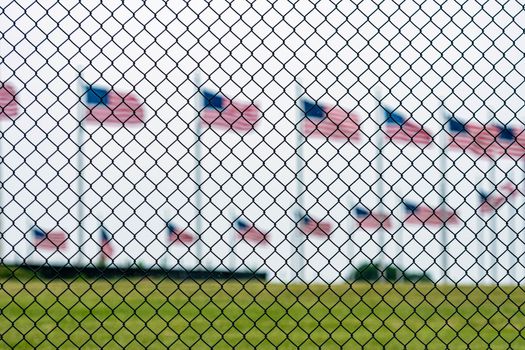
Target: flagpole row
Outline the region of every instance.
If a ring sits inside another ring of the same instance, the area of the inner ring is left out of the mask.
[[[84,202],[86,188],[83,173],[86,161],[83,154],[84,143],[87,135],[89,141],[89,134],[84,128],[84,121],[87,116],[86,109],[83,105],[83,95],[86,91],[82,78],[82,69],[79,67],[77,81],[78,89],[77,120],[78,124],[77,137],[78,153],[76,161],[76,168],[78,175],[76,179],[76,190],[78,198],[77,210],[78,264],[82,265],[85,259],[84,254],[85,245],[91,237],[86,237],[86,231],[84,225],[87,207]],[[195,181],[197,188],[195,195],[195,206],[197,214],[195,218],[195,223],[198,240],[195,246],[196,256],[200,265],[204,267],[205,247],[202,239],[204,226],[203,219],[202,150],[203,146],[202,137],[203,128],[199,108],[202,96],[200,86],[200,76],[198,70],[194,74],[194,81],[197,92],[195,96],[195,106],[197,113],[195,132],[196,136],[195,149],[195,157],[197,164],[195,168]],[[378,175],[378,180],[376,184],[379,213],[384,211],[385,188],[389,185],[384,181],[385,164],[388,160],[384,153],[388,141],[384,140],[381,127],[384,121],[380,99],[378,95],[377,119],[379,130],[376,137],[376,145],[378,152],[376,159],[376,171]],[[304,211],[305,190],[306,186],[303,180],[306,162],[303,156],[305,141],[305,134],[300,131],[301,123],[306,114],[301,109],[297,107],[296,162],[296,192],[295,205],[300,211]],[[505,252],[500,252],[502,242],[498,238],[497,231],[500,221],[495,214],[488,221],[489,234],[492,238],[485,246],[485,256],[490,260],[486,266],[486,275],[497,282],[500,260],[505,257]],[[439,187],[439,193],[441,197],[441,212],[443,216],[447,211],[447,152],[449,148],[447,144],[446,133],[443,128],[441,132],[441,152],[439,162],[441,177]],[[305,243],[308,239],[297,227],[295,222],[293,236],[293,253],[295,257],[297,277],[302,280],[307,269],[305,261],[307,247]],[[444,275],[443,282],[450,282],[449,269],[449,259],[452,255],[447,251],[450,243],[451,231],[447,226],[447,222],[443,222],[440,231],[440,239],[443,249],[441,258]],[[378,259],[380,263],[386,263],[386,245],[392,242],[393,235],[388,236],[385,228],[381,227],[376,234],[377,240],[380,248]],[[3,205],[4,183],[0,187],[0,259],[4,258],[2,250],[5,244],[5,237],[2,227],[5,216]],[[491,157],[491,167],[486,175],[491,182],[495,184],[494,174],[496,165],[495,157]],[[298,80],[296,86],[296,104],[300,103],[304,92]],[[4,165],[3,160],[0,164],[0,181],[2,178],[2,169]],[[351,255],[351,240],[349,240],[349,255]],[[235,256],[234,244],[232,244],[232,256]],[[401,250],[399,259],[402,263],[403,254]],[[514,247],[510,244],[508,248],[511,253]],[[403,237],[400,238],[400,247],[403,243]],[[0,125],[0,136],[4,134]],[[0,155],[2,150],[0,139]],[[497,139],[502,136],[498,134]],[[506,154],[514,157],[516,155]]]

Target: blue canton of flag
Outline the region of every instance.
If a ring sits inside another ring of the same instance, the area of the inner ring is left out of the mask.
[[[136,124],[144,122],[144,111],[143,104],[135,94],[131,92],[124,93],[114,91],[114,90],[91,86],[85,86],[86,121],[90,122],[103,123]]]
[[[489,153],[493,158],[497,159],[502,156],[507,156],[517,160],[522,159],[525,155],[525,136],[523,130],[517,130],[508,126],[498,125],[492,125],[488,127],[494,138],[488,149]]]

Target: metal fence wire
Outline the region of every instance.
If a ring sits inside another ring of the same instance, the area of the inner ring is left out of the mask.
[[[519,1],[373,1],[354,3],[338,1],[94,1],[6,0],[0,11],[0,184],[0,349],[163,349],[524,349],[524,202],[525,10]]]

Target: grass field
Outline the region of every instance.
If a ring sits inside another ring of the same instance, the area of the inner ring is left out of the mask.
[[[431,284],[374,284],[357,283],[350,285],[293,285],[229,282],[180,282],[165,280],[99,280],[41,281],[33,278],[24,282],[10,278],[2,280],[0,291],[0,349],[75,349],[138,349],[146,347],[153,349],[276,349],[406,349],[525,349],[525,340],[522,333],[525,325],[524,307],[525,295],[523,289],[512,288],[436,287]]]

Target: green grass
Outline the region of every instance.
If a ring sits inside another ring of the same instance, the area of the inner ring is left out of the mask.
[[[525,340],[521,332],[525,325],[523,306],[525,299],[524,290],[515,288],[437,287],[431,284],[374,284],[355,283],[351,285],[292,285],[227,282],[180,282],[165,280],[107,280],[42,281],[35,279],[23,281],[12,278],[0,281],[0,349],[75,349],[138,349],[146,347],[153,349],[276,349],[447,349],[525,349]]]

